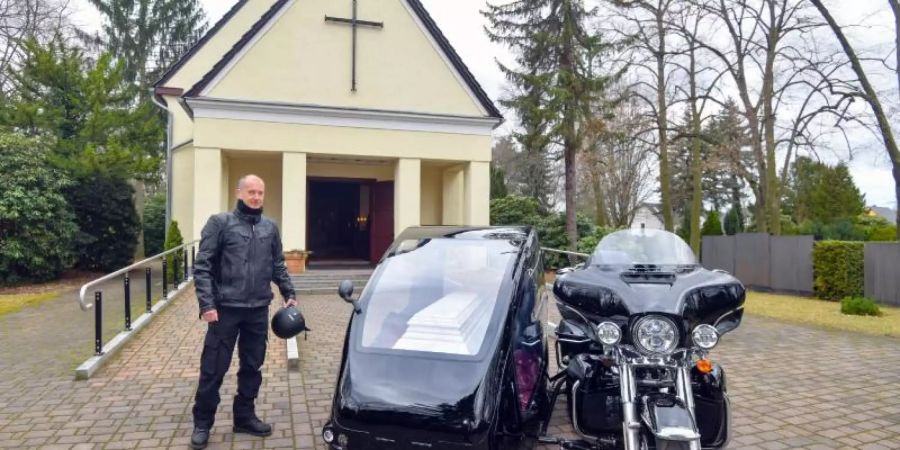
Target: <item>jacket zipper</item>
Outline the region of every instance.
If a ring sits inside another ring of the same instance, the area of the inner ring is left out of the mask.
[[[247,269],[250,275],[250,283],[248,287],[247,298],[248,302],[252,301],[251,296],[252,290],[255,285],[254,272],[250,266],[249,267],[249,262],[254,260],[255,254],[255,224],[251,224],[251,236],[248,262]]]

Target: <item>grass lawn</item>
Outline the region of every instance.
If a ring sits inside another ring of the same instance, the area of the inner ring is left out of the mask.
[[[35,305],[44,301],[56,298],[59,294],[58,292],[48,292],[50,293],[30,294],[0,294],[0,316],[12,313],[18,311],[27,306],[31,305]]]
[[[879,317],[845,315],[840,313],[840,301],[827,301],[811,298],[787,295],[752,292],[748,292],[744,310],[750,314],[768,317],[791,322],[873,335],[900,337],[900,308],[879,305],[883,315]]]

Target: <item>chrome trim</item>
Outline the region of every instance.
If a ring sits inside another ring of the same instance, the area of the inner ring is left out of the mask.
[[[653,357],[664,357],[674,354],[678,349],[678,345],[682,338],[678,327],[673,320],[665,316],[652,314],[639,318],[630,329],[632,341],[636,350],[643,355]],[[643,347],[638,338],[637,334],[641,324],[645,321],[651,319],[655,319],[667,322],[672,328],[675,334],[672,347],[669,351],[663,352],[654,352]]]
[[[676,376],[676,385],[677,395],[685,404],[694,422],[695,429],[697,427],[696,423],[695,406],[690,378],[690,370],[686,364],[680,364],[677,369]],[[699,436],[699,431],[695,430],[697,438],[689,441],[689,450],[701,450],[701,446]]]
[[[639,450],[639,431],[642,425],[638,420],[636,409],[635,400],[637,389],[635,381],[633,367],[627,362],[620,366],[620,391],[623,415],[623,442],[625,450]]]

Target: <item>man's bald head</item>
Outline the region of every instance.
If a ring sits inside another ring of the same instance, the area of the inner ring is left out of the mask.
[[[239,179],[236,191],[236,196],[248,206],[255,209],[259,209],[263,207],[265,190],[265,183],[260,177],[251,174],[242,177]]]

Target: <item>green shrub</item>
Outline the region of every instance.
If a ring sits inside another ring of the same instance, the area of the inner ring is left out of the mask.
[[[845,297],[841,302],[841,314],[868,316],[881,316],[882,314],[877,304],[873,300],[862,297]]]
[[[708,213],[707,218],[703,225],[701,229],[701,236],[714,236],[723,235],[722,225],[720,219],[718,211],[712,211]]]
[[[897,225],[890,225],[889,226],[879,227],[872,230],[868,240],[873,241],[893,241],[897,240]]]
[[[814,290],[817,297],[829,300],[835,300],[847,297],[858,297],[863,295],[864,277],[864,242],[832,241],[820,241],[815,244],[813,252],[814,278]]]
[[[145,206],[143,222],[145,253],[148,257],[162,252],[164,247],[165,233],[165,220],[166,198],[165,192],[160,192],[148,198]]]
[[[738,233],[742,233],[744,230],[743,215],[740,207],[732,207],[726,214],[724,222],[724,230],[727,235],[734,235]]]
[[[47,160],[48,148],[42,141],[11,134],[0,134],[0,176],[3,180],[3,186],[0,190],[0,283],[4,284],[28,281],[47,281],[58,277],[62,271],[70,267],[74,260],[72,243],[77,232],[73,214],[61,191],[70,183],[66,176],[51,167]]]
[[[133,189],[127,181],[116,176],[95,173],[80,175],[66,191],[66,197],[75,214],[80,232],[76,243],[79,257],[78,266],[84,269],[111,272],[126,266],[132,262],[138,234],[141,225],[133,201]]]
[[[184,256],[183,252],[174,252],[165,256],[167,265],[167,277],[170,282],[174,282],[176,265],[177,261],[178,279],[184,279]],[[177,221],[173,220],[170,224],[166,237],[165,246],[165,250],[169,250],[178,247],[184,243]]]
[[[615,228],[596,226],[591,233],[581,237],[578,242],[576,251],[589,254],[593,253],[597,245],[606,235],[616,231]]]
[[[541,246],[547,248],[564,250],[568,248],[569,241],[565,228],[565,217],[564,213],[549,212],[542,209],[536,199],[530,197],[508,196],[507,197],[492,199],[490,203],[491,225],[530,225],[534,227],[539,237]],[[578,249],[582,249],[581,238],[588,236],[597,235],[596,227],[588,217],[578,214],[576,221],[576,226],[579,237]],[[568,258],[564,255],[545,251],[544,264],[546,269],[553,269],[569,266]]]

